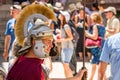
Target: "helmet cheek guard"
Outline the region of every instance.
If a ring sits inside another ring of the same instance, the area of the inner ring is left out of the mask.
[[[36,39],[35,43],[34,50],[35,55],[39,57],[40,58],[44,58],[49,56],[49,52],[48,54],[45,50],[48,46],[43,43],[42,41],[37,41]]]

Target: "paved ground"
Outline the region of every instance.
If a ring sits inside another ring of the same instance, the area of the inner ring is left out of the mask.
[[[2,56],[3,52],[0,51],[0,64],[1,66],[3,61],[4,63],[3,54]]]
[[[53,64],[53,69],[50,75],[51,78],[65,78],[62,64],[60,63],[62,62],[53,62],[52,66]],[[90,77],[91,69],[91,64],[89,62],[85,62],[87,63],[85,64],[87,69],[88,69],[88,78]],[[80,68],[81,70],[82,64],[82,62],[77,62],[77,72]],[[106,72],[107,76],[109,76],[110,75],[109,71],[110,67],[109,65]],[[3,65],[7,70],[7,67],[8,63],[3,63]],[[93,80],[97,80],[97,71],[96,74]],[[90,79],[86,79],[88,80]]]
[[[62,64],[59,62],[54,62],[53,65],[53,70],[50,75],[51,78],[65,78]],[[89,62],[85,62],[87,63],[85,64],[87,69],[88,69],[88,80],[89,80],[90,75],[91,71],[91,64]],[[77,62],[77,72],[80,68],[81,69],[82,66],[82,62]],[[106,72],[108,78],[110,75],[110,71],[109,73],[110,68],[109,64]],[[93,80],[97,80],[97,70],[96,73]]]

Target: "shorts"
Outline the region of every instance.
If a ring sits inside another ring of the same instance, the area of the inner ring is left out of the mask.
[[[69,63],[70,63],[73,53],[74,49],[70,48],[62,48],[61,54],[61,58],[62,62]]]
[[[92,57],[91,63],[94,64],[99,64],[100,60],[100,51],[99,53],[100,49],[99,47],[95,47],[97,48],[93,48],[91,49]]]
[[[99,61],[100,56],[92,56],[92,58],[91,63],[94,64],[99,64],[100,60]]]

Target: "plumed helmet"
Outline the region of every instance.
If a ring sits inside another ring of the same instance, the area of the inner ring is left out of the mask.
[[[56,17],[53,11],[53,10],[50,9],[50,8],[43,4],[32,4],[27,6],[21,11],[21,12],[16,22],[15,29],[16,40],[19,46],[20,45],[22,48],[17,52],[17,56],[22,55],[23,55],[27,52],[25,51],[28,51],[31,46],[31,38],[36,40],[36,43],[38,38],[39,40],[43,38],[53,38],[53,31],[48,25],[49,18],[51,20],[52,20],[56,21]],[[43,51],[41,55],[40,53],[38,56],[43,57],[47,54],[42,49],[42,47],[45,45],[41,46],[41,45],[35,45],[41,47],[41,51]],[[35,49],[36,52],[39,52],[38,49]]]
[[[51,33],[52,30],[48,27],[50,26],[46,26],[48,25],[43,23],[46,23],[49,19],[54,20],[56,21],[56,17],[53,11],[54,10],[52,10],[48,7],[42,4],[32,4],[30,5],[29,5],[22,10],[17,20],[15,28],[15,32],[16,38],[19,44],[19,45],[24,46],[24,40],[25,38],[31,36],[29,35],[34,35],[36,37],[44,36],[50,36],[50,34],[49,35],[47,34],[50,33]],[[38,25],[39,22],[35,22],[38,21],[39,18],[41,20],[43,24],[40,24]]]

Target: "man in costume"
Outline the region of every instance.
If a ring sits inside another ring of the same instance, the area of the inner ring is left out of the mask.
[[[53,35],[53,31],[46,23],[49,19],[56,20],[54,13],[49,8],[42,4],[33,4],[24,8],[24,9],[21,13],[19,18],[18,19],[16,23],[15,30],[16,38],[16,42],[14,43],[13,50],[14,56],[15,54],[18,58],[15,62],[14,64],[8,73],[6,80],[80,80],[85,72],[86,72],[86,69],[80,70],[76,76],[74,77],[62,79],[49,79],[48,75],[49,73],[49,72],[46,66],[42,64],[45,58],[49,56],[50,49],[52,48]],[[36,18],[38,18],[45,22],[44,23],[39,25],[35,25],[34,22]],[[28,31],[28,25],[30,21],[33,25]],[[30,9],[30,13],[29,11]]]

